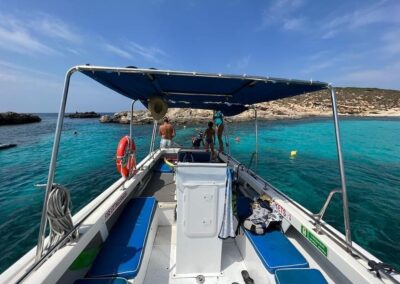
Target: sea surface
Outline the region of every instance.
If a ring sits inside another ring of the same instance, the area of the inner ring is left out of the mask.
[[[347,119],[341,120],[342,144],[346,170],[352,234],[354,240],[382,260],[400,269],[400,167],[400,119]],[[42,118],[42,123],[0,127],[0,143],[17,143],[18,147],[0,151],[0,273],[35,245],[37,240],[44,190],[33,185],[46,182],[56,121],[56,114],[39,114]],[[260,156],[258,164],[252,164],[252,168],[264,178],[313,212],[318,212],[330,191],[340,186],[340,181],[332,120],[325,119],[303,119],[305,120],[259,122],[259,148]],[[66,119],[64,126],[55,180],[70,189],[74,214],[119,178],[115,165],[114,157],[119,138],[129,133],[129,125],[101,124],[95,119]],[[254,123],[239,123],[226,126],[231,138],[231,153],[246,166],[250,161],[255,144]],[[139,161],[149,152],[152,125],[134,126],[134,133]],[[343,232],[343,219],[340,195],[335,195],[326,213],[325,220]],[[197,126],[178,126],[176,143],[188,146]],[[297,150],[297,157],[290,157],[291,150]],[[237,136],[241,142],[234,141]]]

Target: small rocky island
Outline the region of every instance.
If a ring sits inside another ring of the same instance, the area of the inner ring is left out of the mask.
[[[395,116],[400,118],[400,91],[371,88],[352,88],[336,88],[337,100],[339,114],[343,116],[374,117]],[[330,94],[325,90],[264,103],[257,104],[257,112],[259,120],[296,119],[310,117],[323,117],[332,115]],[[212,111],[207,110],[187,109],[169,109],[167,115],[172,119],[175,124],[181,124],[204,123],[208,122],[212,116]],[[131,115],[130,111],[117,112],[112,116],[107,115],[100,117],[100,122],[107,123],[121,123],[126,124],[130,122]],[[133,122],[136,124],[149,124],[153,121],[149,111],[133,111]],[[226,118],[227,121],[248,121],[254,119],[254,110],[248,110],[238,115]]]
[[[91,112],[77,112],[70,114],[66,115],[66,117],[71,118],[97,118],[101,117],[101,115],[93,111],[89,111]]]
[[[30,114],[20,113],[10,112],[6,112],[4,113],[0,113],[0,125],[11,125],[20,124],[31,123],[40,122],[41,120],[40,116]]]

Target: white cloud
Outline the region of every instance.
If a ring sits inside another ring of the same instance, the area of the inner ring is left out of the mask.
[[[335,51],[324,50],[310,56],[306,58],[305,68],[300,73],[307,74],[312,74],[318,75],[319,71],[327,69],[340,70],[354,70],[358,62],[365,62],[369,58],[375,54],[376,50],[365,50],[361,52]]]
[[[154,62],[158,63],[161,62],[162,57],[166,57],[167,55],[162,49],[153,46],[149,47],[144,46],[132,41],[125,41],[125,43],[117,47],[117,46],[107,43],[104,44],[104,48],[109,51],[121,57],[128,59],[137,58],[141,58],[147,61]]]
[[[111,52],[121,57],[128,59],[132,59],[133,57],[130,53],[125,50],[122,49],[113,45],[106,43],[104,47],[105,47],[106,50]]]
[[[272,4],[263,11],[263,16],[262,23],[259,29],[263,29],[269,26],[273,26],[277,25],[281,27],[286,30],[297,30],[302,28],[304,24],[304,18],[299,17],[292,15],[304,4],[304,0],[274,0]]]
[[[42,13],[38,17],[32,20],[30,24],[34,30],[40,33],[44,36],[61,39],[68,42],[78,44],[82,41],[81,36],[76,33],[72,31],[71,27],[59,19]]]
[[[400,53],[400,29],[396,31],[391,31],[384,34],[382,38],[383,42],[383,50],[391,55],[395,55]]]
[[[138,44],[134,42],[129,42],[128,49],[135,54],[136,54],[150,61],[158,63],[162,60],[159,58],[167,56],[165,52],[159,48],[155,47],[146,47]]]
[[[0,47],[4,49],[24,54],[29,53],[33,53],[52,54],[56,53],[54,49],[46,45],[41,42],[30,33],[21,23],[12,21],[9,22],[0,15]]]
[[[66,47],[64,43],[77,44],[81,42],[81,37],[72,31],[70,27],[59,19],[55,18],[43,13],[28,15],[7,15],[0,12],[0,48],[11,51],[23,54],[61,54],[60,50]],[[61,40],[64,45],[62,47],[53,40]]]
[[[286,30],[300,30],[303,28],[304,24],[304,19],[302,18],[290,18],[292,19],[287,19],[283,21],[283,28]]]
[[[340,16],[336,16],[339,12],[335,10],[335,16],[329,20],[323,25],[321,29],[324,33],[323,38],[330,38],[336,35],[340,32],[346,31],[350,29],[355,29],[360,28],[374,24],[400,24],[400,1],[379,1],[373,5],[369,5],[366,7],[361,8],[348,13],[346,13]]]
[[[240,59],[239,60],[236,64],[236,68],[239,69],[244,69],[248,67],[250,62],[251,56],[252,55],[248,55]]]
[[[400,89],[399,75],[400,73],[400,61],[398,61],[378,69],[364,69],[348,73],[343,75],[337,78],[337,83],[347,85],[353,85],[371,87],[376,87],[393,88]]]
[[[249,65],[251,59],[251,55],[247,55],[243,57],[238,59],[236,62],[230,63],[227,64],[227,68],[232,69],[238,71],[240,71],[247,68]]]
[[[23,66],[6,61],[0,60],[0,70],[8,70],[0,74],[4,75],[0,77],[3,81],[9,81],[13,82],[13,81],[21,83],[34,82],[41,82],[39,83],[54,87],[56,84],[51,82],[62,82],[62,78],[58,77],[51,73],[44,72],[39,70],[28,67]]]

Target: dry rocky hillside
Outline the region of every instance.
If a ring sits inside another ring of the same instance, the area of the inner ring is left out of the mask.
[[[400,116],[400,91],[394,90],[387,90],[371,88],[336,88],[339,113],[342,115],[355,116]],[[331,116],[331,102],[329,93],[325,90],[266,103],[262,103],[257,105],[259,119],[269,120],[282,119],[295,119],[314,116]],[[168,115],[176,124],[197,123],[203,123],[210,120],[212,113],[211,111],[190,109],[169,109]],[[117,112],[113,117],[107,116],[101,116],[100,122],[129,123],[130,117],[130,112]],[[134,111],[133,116],[135,123],[140,124],[151,123],[152,119],[148,111]],[[227,118],[227,120],[234,121],[246,121],[254,118],[254,110],[248,110],[236,116]]]

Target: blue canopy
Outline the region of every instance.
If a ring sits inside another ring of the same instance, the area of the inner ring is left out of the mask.
[[[285,98],[328,88],[328,83],[312,81],[291,80],[276,78],[241,75],[243,76],[204,73],[175,71],[151,69],[103,67],[91,66],[77,66],[79,71],[111,89],[131,99],[139,100],[147,107],[149,97],[158,96],[164,98],[167,102],[169,107],[176,108],[187,108],[219,110],[228,116],[239,114],[247,109],[249,105]]]

